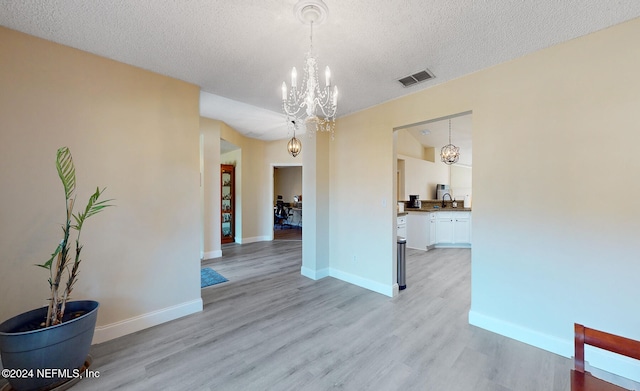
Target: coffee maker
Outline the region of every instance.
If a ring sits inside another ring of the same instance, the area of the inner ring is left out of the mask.
[[[419,199],[419,195],[410,195],[409,198],[408,208],[420,208],[421,206],[421,202]]]

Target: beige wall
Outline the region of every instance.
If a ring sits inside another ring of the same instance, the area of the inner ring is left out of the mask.
[[[221,216],[220,212],[221,202],[221,192],[220,183],[221,179],[220,170],[221,159],[220,152],[220,137],[222,122],[200,117],[200,150],[201,168],[200,166],[202,180],[201,191],[201,206],[202,232],[201,259],[207,259],[216,258],[222,256],[221,243]]]
[[[265,154],[265,163],[272,164],[278,166],[293,166],[302,165],[302,161],[307,143],[311,139],[304,135],[299,138],[302,144],[302,148],[300,154],[294,157],[289,154],[286,147],[288,140],[279,140],[264,142]]]
[[[302,194],[302,166],[293,166],[291,167],[279,167],[274,174],[274,201],[278,195],[282,195],[284,202],[294,203],[293,196]]]
[[[451,193],[456,200],[463,201],[466,194],[471,198],[472,196],[472,167],[463,166],[459,165],[450,165],[451,189]]]
[[[404,179],[401,185],[400,194],[404,195],[404,201],[408,201],[410,195],[418,195],[421,200],[435,199],[435,189],[437,184],[450,184],[450,167],[438,161],[434,163],[433,158],[433,147],[428,150],[432,153],[427,157],[426,150],[418,140],[405,129],[396,130],[397,143],[396,152],[397,157],[404,162],[400,165],[401,175]]]
[[[317,132],[305,142],[305,153],[303,157],[303,211],[304,228],[302,234],[303,244],[301,274],[310,278],[319,279],[331,275],[335,276],[330,267],[330,212],[331,201],[330,194],[330,172],[332,158],[330,154],[330,137],[328,132]]]
[[[394,210],[383,202],[393,199],[394,158],[392,128],[471,110],[474,124],[472,291],[471,323],[567,356],[572,354],[572,326],[575,321],[640,340],[640,314],[635,310],[640,263],[637,259],[636,237],[640,229],[640,207],[631,199],[621,198],[616,190],[624,187],[626,195],[640,192],[640,161],[632,149],[640,143],[640,92],[640,46],[636,45],[640,30],[639,19],[541,51],[340,119],[331,151],[331,266],[357,275],[362,286],[392,289],[395,246],[393,227]],[[639,367],[632,368],[595,355],[591,363],[624,376],[638,378]]]
[[[440,161],[436,162],[432,162],[403,155],[398,155],[398,159],[404,160],[404,166],[405,184],[404,193],[406,197],[405,201],[408,201],[410,195],[419,195],[420,200],[426,200],[435,199],[436,184],[450,184],[450,167]]]
[[[84,206],[90,192],[97,186],[107,186],[106,196],[115,199],[116,206],[89,220],[83,232],[83,263],[79,281],[74,291],[74,299],[94,299],[101,302],[96,339],[104,340],[202,309],[199,281],[199,254],[200,240],[198,87],[193,85],[19,33],[0,27],[0,180],[3,184],[0,194],[0,248],[2,252],[0,263],[0,320],[45,304],[48,289],[47,272],[32,265],[45,261],[61,238],[59,225],[64,219],[64,198],[54,165],[56,148],[66,145],[70,147],[77,169],[78,203]]]
[[[395,244],[394,235],[396,208],[394,201],[396,175],[393,136],[394,125],[390,120],[393,116],[393,109],[386,104],[342,118],[337,121],[335,141],[330,142],[330,154],[323,156],[329,156],[330,166],[329,185],[330,217],[330,274],[350,282],[387,295],[392,295],[395,282],[394,274]],[[407,123],[419,122],[409,117],[404,117]],[[306,196],[302,194],[306,209]],[[305,230],[309,220],[305,219]]]
[[[420,200],[428,200],[436,198],[436,184],[450,184],[450,194],[457,200],[463,200],[465,195],[472,195],[472,167],[454,165],[448,166],[440,162],[432,162],[403,155],[397,154],[398,158],[402,163],[402,171],[404,176],[403,188],[400,193],[405,195],[404,201],[408,201],[410,195],[419,195]]]
[[[414,136],[405,129],[397,130],[397,145],[396,149],[398,154],[407,156],[418,159],[425,159],[424,147],[422,145]]]

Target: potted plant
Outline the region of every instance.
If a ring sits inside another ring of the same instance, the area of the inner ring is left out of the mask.
[[[19,391],[49,389],[71,380],[79,380],[93,337],[99,304],[95,301],[69,301],[73,289],[78,277],[82,246],[80,242],[80,234],[87,219],[110,206],[110,200],[99,200],[105,189],[98,188],[90,197],[84,210],[74,214],[76,180],[75,169],[70,151],[66,146],[57,150],[56,167],[64,188],[66,208],[66,222],[62,225],[63,237],[49,259],[42,264],[36,265],[49,271],[50,298],[48,306],[36,309],[16,316],[0,324],[0,352],[4,369],[3,376],[7,377],[12,388]]]

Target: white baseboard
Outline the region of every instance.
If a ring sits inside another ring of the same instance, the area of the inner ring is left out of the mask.
[[[585,369],[590,372],[596,377],[618,385],[626,389],[632,389],[638,385],[627,384],[624,378],[632,380],[637,383],[640,383],[640,366],[636,360],[619,355],[604,356],[602,351],[590,346],[585,346]],[[608,370],[604,370],[605,367],[615,368],[615,372]],[[640,388],[634,388],[637,390]]]
[[[470,311],[468,320],[470,324],[493,332],[528,344],[551,352],[569,358],[573,356],[573,341],[569,341],[556,337],[541,333],[537,331],[499,319],[482,314],[474,311]]]
[[[204,252],[201,259],[204,260],[223,257],[222,256],[222,250],[213,250],[215,251]]]
[[[433,245],[433,248],[470,248],[473,246],[469,243],[453,243],[455,244],[449,243],[441,243]]]
[[[375,292],[391,297],[394,295],[393,290],[393,285],[387,285],[358,276],[345,272],[332,268],[330,268],[330,276]]]
[[[481,314],[475,311],[469,311],[469,323],[473,325],[487,330],[551,352],[568,358],[572,358],[574,354],[574,343],[573,339],[567,340],[549,335],[499,319]],[[622,356],[617,355],[586,346],[585,349],[585,357],[591,366],[610,373],[640,382],[640,365],[636,360],[632,360]],[[570,325],[572,331],[574,325]]]
[[[201,298],[198,299],[148,313],[114,323],[102,326],[97,326],[94,333],[92,344],[96,344],[104,342],[154,326],[195,313],[203,311],[203,302]]]
[[[398,285],[387,286],[383,284],[348,273],[332,268],[327,268],[316,270],[302,266],[301,269],[301,275],[314,280],[318,280],[329,276],[384,295],[391,297],[398,294]]]
[[[302,275],[313,280],[318,280],[329,276],[330,274],[330,269],[328,268],[318,270],[318,271],[302,266],[301,269],[301,275]]]
[[[259,237],[239,238],[234,238],[236,239],[236,243],[240,244],[244,244],[257,242],[266,241],[272,240],[272,238],[268,236],[257,236]]]

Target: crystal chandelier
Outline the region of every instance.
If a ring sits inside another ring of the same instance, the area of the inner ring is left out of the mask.
[[[442,147],[441,152],[441,161],[448,165],[451,165],[458,162],[460,155],[459,151],[459,147],[457,147],[451,143],[451,119],[449,119],[449,144]]]
[[[319,131],[326,131],[331,132],[331,138],[334,139],[335,118],[337,107],[337,100],[338,92],[337,87],[331,85],[331,75],[328,65],[325,70],[325,80],[322,84],[319,79],[317,61],[313,54],[313,44],[312,40],[314,23],[320,23],[326,19],[328,8],[321,0],[300,0],[294,7],[294,13],[302,23],[310,25],[310,49],[306,56],[303,78],[298,88],[297,71],[294,66],[291,73],[291,89],[287,88],[286,82],[282,82],[282,92],[283,110],[286,115],[287,122],[295,121],[299,124],[303,124],[309,134]]]
[[[297,127],[295,121],[291,121],[293,129],[293,135],[292,139],[288,141],[287,148],[288,152],[294,157],[296,157],[301,151],[302,146],[300,140],[295,137],[295,130]]]

